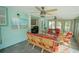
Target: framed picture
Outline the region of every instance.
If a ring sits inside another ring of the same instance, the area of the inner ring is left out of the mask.
[[[28,19],[20,18],[16,18],[16,17],[12,19],[12,23],[11,23],[12,25],[12,29],[26,29],[28,26]]]
[[[6,25],[7,25],[7,8],[5,7],[0,6],[0,26],[3,25],[1,26]]]

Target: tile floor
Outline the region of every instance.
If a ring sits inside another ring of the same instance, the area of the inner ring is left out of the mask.
[[[36,47],[33,49],[32,50],[32,45],[31,44],[27,45],[27,41],[23,41],[25,42],[21,42],[19,43],[14,45],[4,49],[0,50],[0,53],[40,53],[41,49],[41,48]]]
[[[25,41],[20,43],[19,43],[9,47],[4,49],[0,50],[0,53],[40,53],[41,52],[41,48],[37,47],[36,46],[33,50],[32,47],[32,45],[31,44],[27,45],[27,41]],[[79,48],[78,48],[76,43],[72,42],[72,48],[76,50],[79,50]],[[46,51],[45,50],[45,52],[46,52]]]

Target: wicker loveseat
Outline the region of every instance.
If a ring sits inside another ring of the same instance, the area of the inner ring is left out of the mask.
[[[35,47],[33,46],[37,46],[43,49],[42,50],[41,52],[43,52],[43,50],[45,50],[49,52],[57,52],[59,49],[59,45],[56,41],[57,38],[54,36],[50,36],[52,37],[45,35],[35,34],[31,33],[27,33],[28,38],[28,42],[34,45],[32,46]]]

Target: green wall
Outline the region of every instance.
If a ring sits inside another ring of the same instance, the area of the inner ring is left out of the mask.
[[[21,17],[22,18],[26,19],[28,21],[28,16],[25,14],[27,13],[25,13],[21,10],[10,7],[6,7],[8,8],[7,14],[8,12],[7,16],[8,14],[8,25],[6,26],[2,26],[1,29],[2,40],[2,44],[0,44],[0,49],[5,48],[7,47],[15,44],[23,41],[27,38],[26,33],[28,31],[28,27],[25,29],[18,29],[14,30],[11,25],[13,24],[11,22],[13,18],[15,18],[17,13],[20,13]],[[27,22],[27,23],[28,23],[29,22]],[[28,26],[28,25],[27,24],[27,26]]]
[[[1,43],[1,27],[0,29],[0,45]]]

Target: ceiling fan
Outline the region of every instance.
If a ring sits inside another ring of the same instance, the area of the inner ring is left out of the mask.
[[[50,12],[58,11],[56,10],[58,9],[54,9],[46,10],[47,9],[43,6],[41,7],[35,7],[36,9],[40,11],[40,15],[41,17],[45,17],[47,15],[51,15]]]

